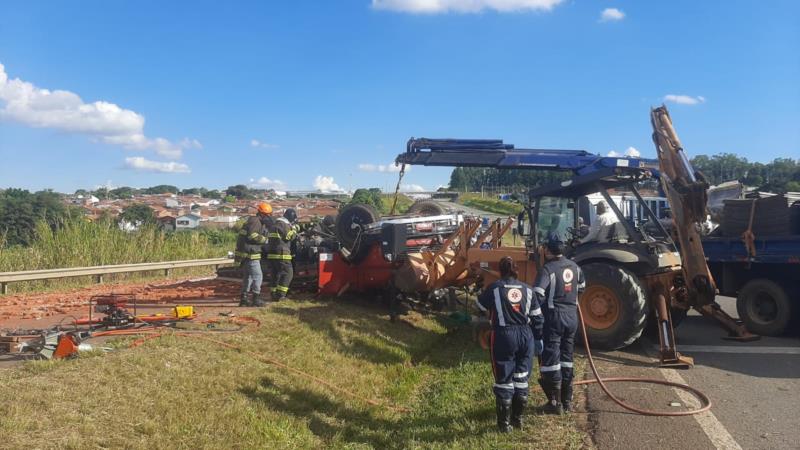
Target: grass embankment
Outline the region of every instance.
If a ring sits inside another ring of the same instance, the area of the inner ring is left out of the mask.
[[[0,445],[12,448],[370,448],[579,448],[585,436],[575,428],[575,417],[529,416],[527,430],[506,435],[495,433],[495,416],[488,354],[473,342],[470,328],[414,313],[392,324],[379,308],[338,302],[289,301],[254,314],[263,322],[259,330],[213,337],[278,360],[362,396],[410,409],[405,412],[369,405],[286,370],[254,360],[246,354],[195,339],[170,336],[146,342],[143,346],[103,355],[93,355],[67,361],[29,362],[21,367],[0,372]],[[532,393],[532,405],[545,401],[540,392]]]
[[[399,193],[395,213],[396,214],[402,214],[406,213],[409,208],[414,202],[414,200],[407,196]],[[381,198],[382,200],[382,204],[379,212],[383,215],[387,215],[390,214],[392,205],[394,201],[394,194],[382,194]]]
[[[165,233],[155,226],[145,226],[134,232],[124,232],[111,222],[90,222],[83,220],[72,220],[65,223],[54,232],[44,221],[37,225],[35,241],[30,247],[3,248],[0,241],[0,272],[151,262],[219,257],[224,257],[235,245],[235,234],[219,231]],[[92,277],[15,283],[9,285],[9,292],[22,292],[80,286],[92,283]],[[106,277],[106,281],[121,280],[137,280],[151,278],[156,274],[164,275],[162,270],[152,274],[144,273],[118,274]],[[205,274],[213,272],[213,267],[175,270],[172,276]]]
[[[481,198],[479,194],[465,194],[460,197],[459,201],[466,206],[501,215],[511,215],[515,216],[524,209],[522,207],[519,203],[490,198]]]

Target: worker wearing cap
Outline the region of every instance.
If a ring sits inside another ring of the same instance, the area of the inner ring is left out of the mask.
[[[295,224],[297,220],[297,213],[293,208],[287,208],[284,213],[283,216],[274,221],[268,235],[269,239],[267,245],[268,259],[272,280],[273,287],[271,292],[273,300],[279,300],[283,298],[287,295],[293,276],[293,272],[291,248],[291,242],[296,238],[297,232],[297,228]]]
[[[540,383],[549,401],[544,408],[544,412],[550,414],[562,414],[571,410],[572,402],[573,359],[574,341],[578,324],[577,310],[578,296],[585,288],[584,274],[575,262],[563,256],[564,244],[557,234],[549,234],[545,247],[545,254],[547,261],[538,273],[536,283],[533,290],[544,313],[544,325],[543,332],[544,348],[540,364]]]
[[[535,352],[534,327],[540,334],[543,319],[541,310],[530,286],[518,280],[513,260],[509,257],[503,257],[499,264],[501,279],[489,285],[478,298],[477,307],[489,316],[492,328],[490,350],[494,380],[493,390],[496,400],[497,426],[501,432],[511,431],[512,427],[521,428],[524,411],[528,398],[528,380],[532,365],[532,359]]]
[[[265,227],[271,220],[272,208],[270,204],[263,202],[257,205],[257,215],[249,217],[238,233],[235,254],[235,260],[244,268],[244,273],[239,306],[265,306],[260,297],[263,275],[260,263],[262,250],[262,246],[267,242]],[[252,291],[252,300],[248,297]]]

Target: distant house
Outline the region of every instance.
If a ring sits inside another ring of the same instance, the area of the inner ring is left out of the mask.
[[[180,200],[176,198],[167,198],[165,201],[165,206],[168,208],[179,208],[183,206]]]
[[[168,215],[163,216],[159,216],[157,219],[158,224],[163,230],[168,231],[176,231],[176,218]]]
[[[199,227],[202,217],[199,215],[192,213],[188,214],[182,215],[175,219],[175,230],[182,230],[195,229]]]
[[[203,220],[199,225],[203,228],[211,228],[218,229],[233,228],[236,224],[239,219],[239,216],[232,215],[230,216],[221,215],[208,218],[207,220]]]

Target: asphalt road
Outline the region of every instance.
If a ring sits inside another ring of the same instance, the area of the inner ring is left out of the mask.
[[[659,369],[654,363],[657,346],[645,339],[625,350],[597,355],[598,368],[603,376],[633,376],[675,380],[675,376],[707,394],[713,402],[711,413],[699,416],[670,418],[637,416],[626,412],[607,399],[597,386],[586,390],[588,418],[597,447],[601,449],[622,448],[686,448],[701,449],[728,448],[759,449],[800,448],[800,430],[797,417],[800,412],[800,338],[796,336],[777,338],[763,338],[757,342],[741,343],[725,340],[726,333],[710,320],[693,313],[677,329],[679,351],[694,358],[695,366],[688,370]],[[680,410],[688,403],[673,388],[631,384],[613,384],[612,390],[631,403],[652,409]],[[719,301],[728,314],[736,316],[735,299],[722,297]]]

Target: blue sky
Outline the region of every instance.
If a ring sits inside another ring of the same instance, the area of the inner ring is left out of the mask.
[[[520,147],[577,148],[604,154],[634,148],[652,157],[648,108],[666,101],[689,155],[733,152],[755,161],[800,156],[800,1],[672,1],[668,2],[536,0],[323,0],[283,2],[149,1],[107,2],[7,1],[0,3],[0,178],[0,187],[51,188],[66,192],[103,185],[143,187],[160,184],[222,188],[240,183],[295,189],[374,186],[393,190],[397,177],[390,164],[410,136],[501,138]],[[406,189],[433,189],[448,182],[450,169],[415,167],[405,176]]]

